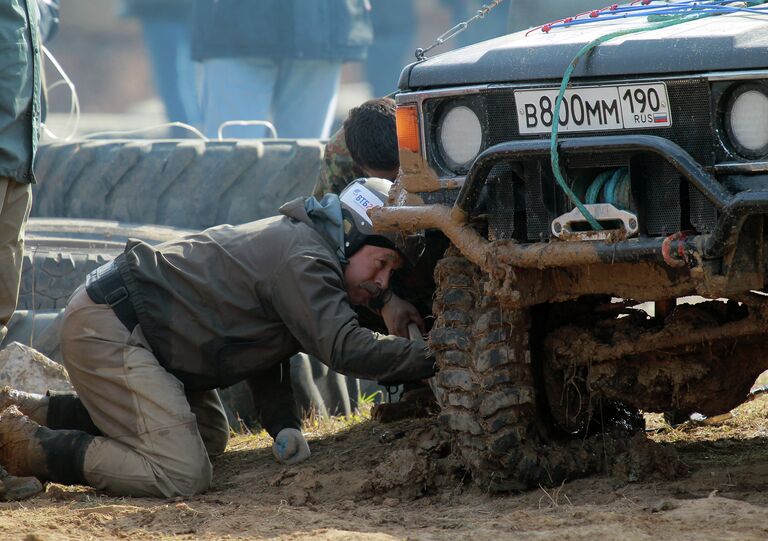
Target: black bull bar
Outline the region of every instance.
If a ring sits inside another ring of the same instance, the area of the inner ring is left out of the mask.
[[[744,222],[752,215],[768,214],[768,191],[747,191],[732,193],[726,189],[688,153],[677,144],[661,137],[648,135],[621,135],[588,137],[562,140],[558,146],[561,156],[589,153],[593,154],[647,152],[659,155],[669,163],[693,186],[715,205],[718,212],[717,225],[712,233],[689,236],[639,238],[614,241],[556,241],[521,244],[504,241],[510,264],[521,267],[546,268],[604,262],[635,262],[645,260],[661,260],[669,262],[670,241],[676,244],[671,248],[673,253],[695,253],[706,259],[716,259],[725,256],[736,246]],[[470,260],[482,265],[488,256],[489,243],[468,227],[468,217],[474,208],[491,169],[500,162],[546,157],[550,152],[550,143],[548,139],[500,143],[484,151],[475,159],[452,209],[441,205],[429,205],[422,207],[386,207],[370,211],[377,229],[384,231],[435,228],[442,230]],[[479,248],[473,247],[476,242],[483,244]]]

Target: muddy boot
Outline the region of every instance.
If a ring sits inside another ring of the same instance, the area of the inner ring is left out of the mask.
[[[12,405],[17,406],[22,413],[38,424],[56,430],[63,429],[80,430],[96,436],[103,435],[95,425],[80,399],[74,391],[49,391],[44,395],[24,392],[5,386],[0,391],[0,412]]]
[[[0,391],[0,411],[4,410],[10,406],[15,405],[22,412],[35,422],[42,425],[47,425],[47,421],[49,398],[47,395],[41,395],[17,390],[5,385]]]
[[[74,430],[53,430],[40,425],[21,413],[17,406],[11,406],[0,413],[0,463],[12,474],[18,476],[34,476],[41,480],[49,480],[67,484],[84,484],[83,467],[85,452],[93,437],[85,432]]]
[[[4,468],[0,467],[0,500],[5,501],[14,501],[26,499],[42,492],[43,487],[40,481],[34,477],[15,477],[10,475]]]
[[[23,414],[17,406],[13,405],[3,410],[0,414],[0,462],[7,471],[17,476],[33,476],[43,479],[47,479],[48,475],[46,456],[41,443],[37,436],[37,431],[43,427]]]

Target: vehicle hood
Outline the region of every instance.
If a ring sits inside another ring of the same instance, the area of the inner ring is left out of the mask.
[[[609,77],[629,75],[684,73],[763,68],[768,66],[768,15],[729,14],[708,17],[661,29],[616,38],[600,46],[578,64],[573,77]],[[629,19],[617,19],[566,28],[554,28],[547,34],[538,29],[511,34],[446,53],[406,67],[401,75],[400,90],[408,90],[493,83],[542,81],[560,81],[568,64],[582,47],[596,38],[612,32],[650,24],[645,17]]]

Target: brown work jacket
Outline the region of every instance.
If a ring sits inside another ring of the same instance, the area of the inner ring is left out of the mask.
[[[117,263],[144,334],[161,364],[183,382],[189,391],[227,386],[270,369],[300,351],[316,356],[333,370],[346,375],[382,381],[408,381],[431,376],[434,370],[431,355],[424,344],[393,336],[381,335],[360,326],[344,288],[342,266],[335,252],[334,242],[312,222],[304,209],[304,201],[298,198],[279,209],[283,215],[236,226],[223,225],[154,247],[139,241],[131,241]]]

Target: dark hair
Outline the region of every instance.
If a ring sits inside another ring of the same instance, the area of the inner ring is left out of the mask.
[[[395,101],[389,98],[380,98],[367,101],[351,110],[343,124],[346,145],[352,158],[359,167],[385,170],[396,169],[399,165],[399,161],[396,124]]]

